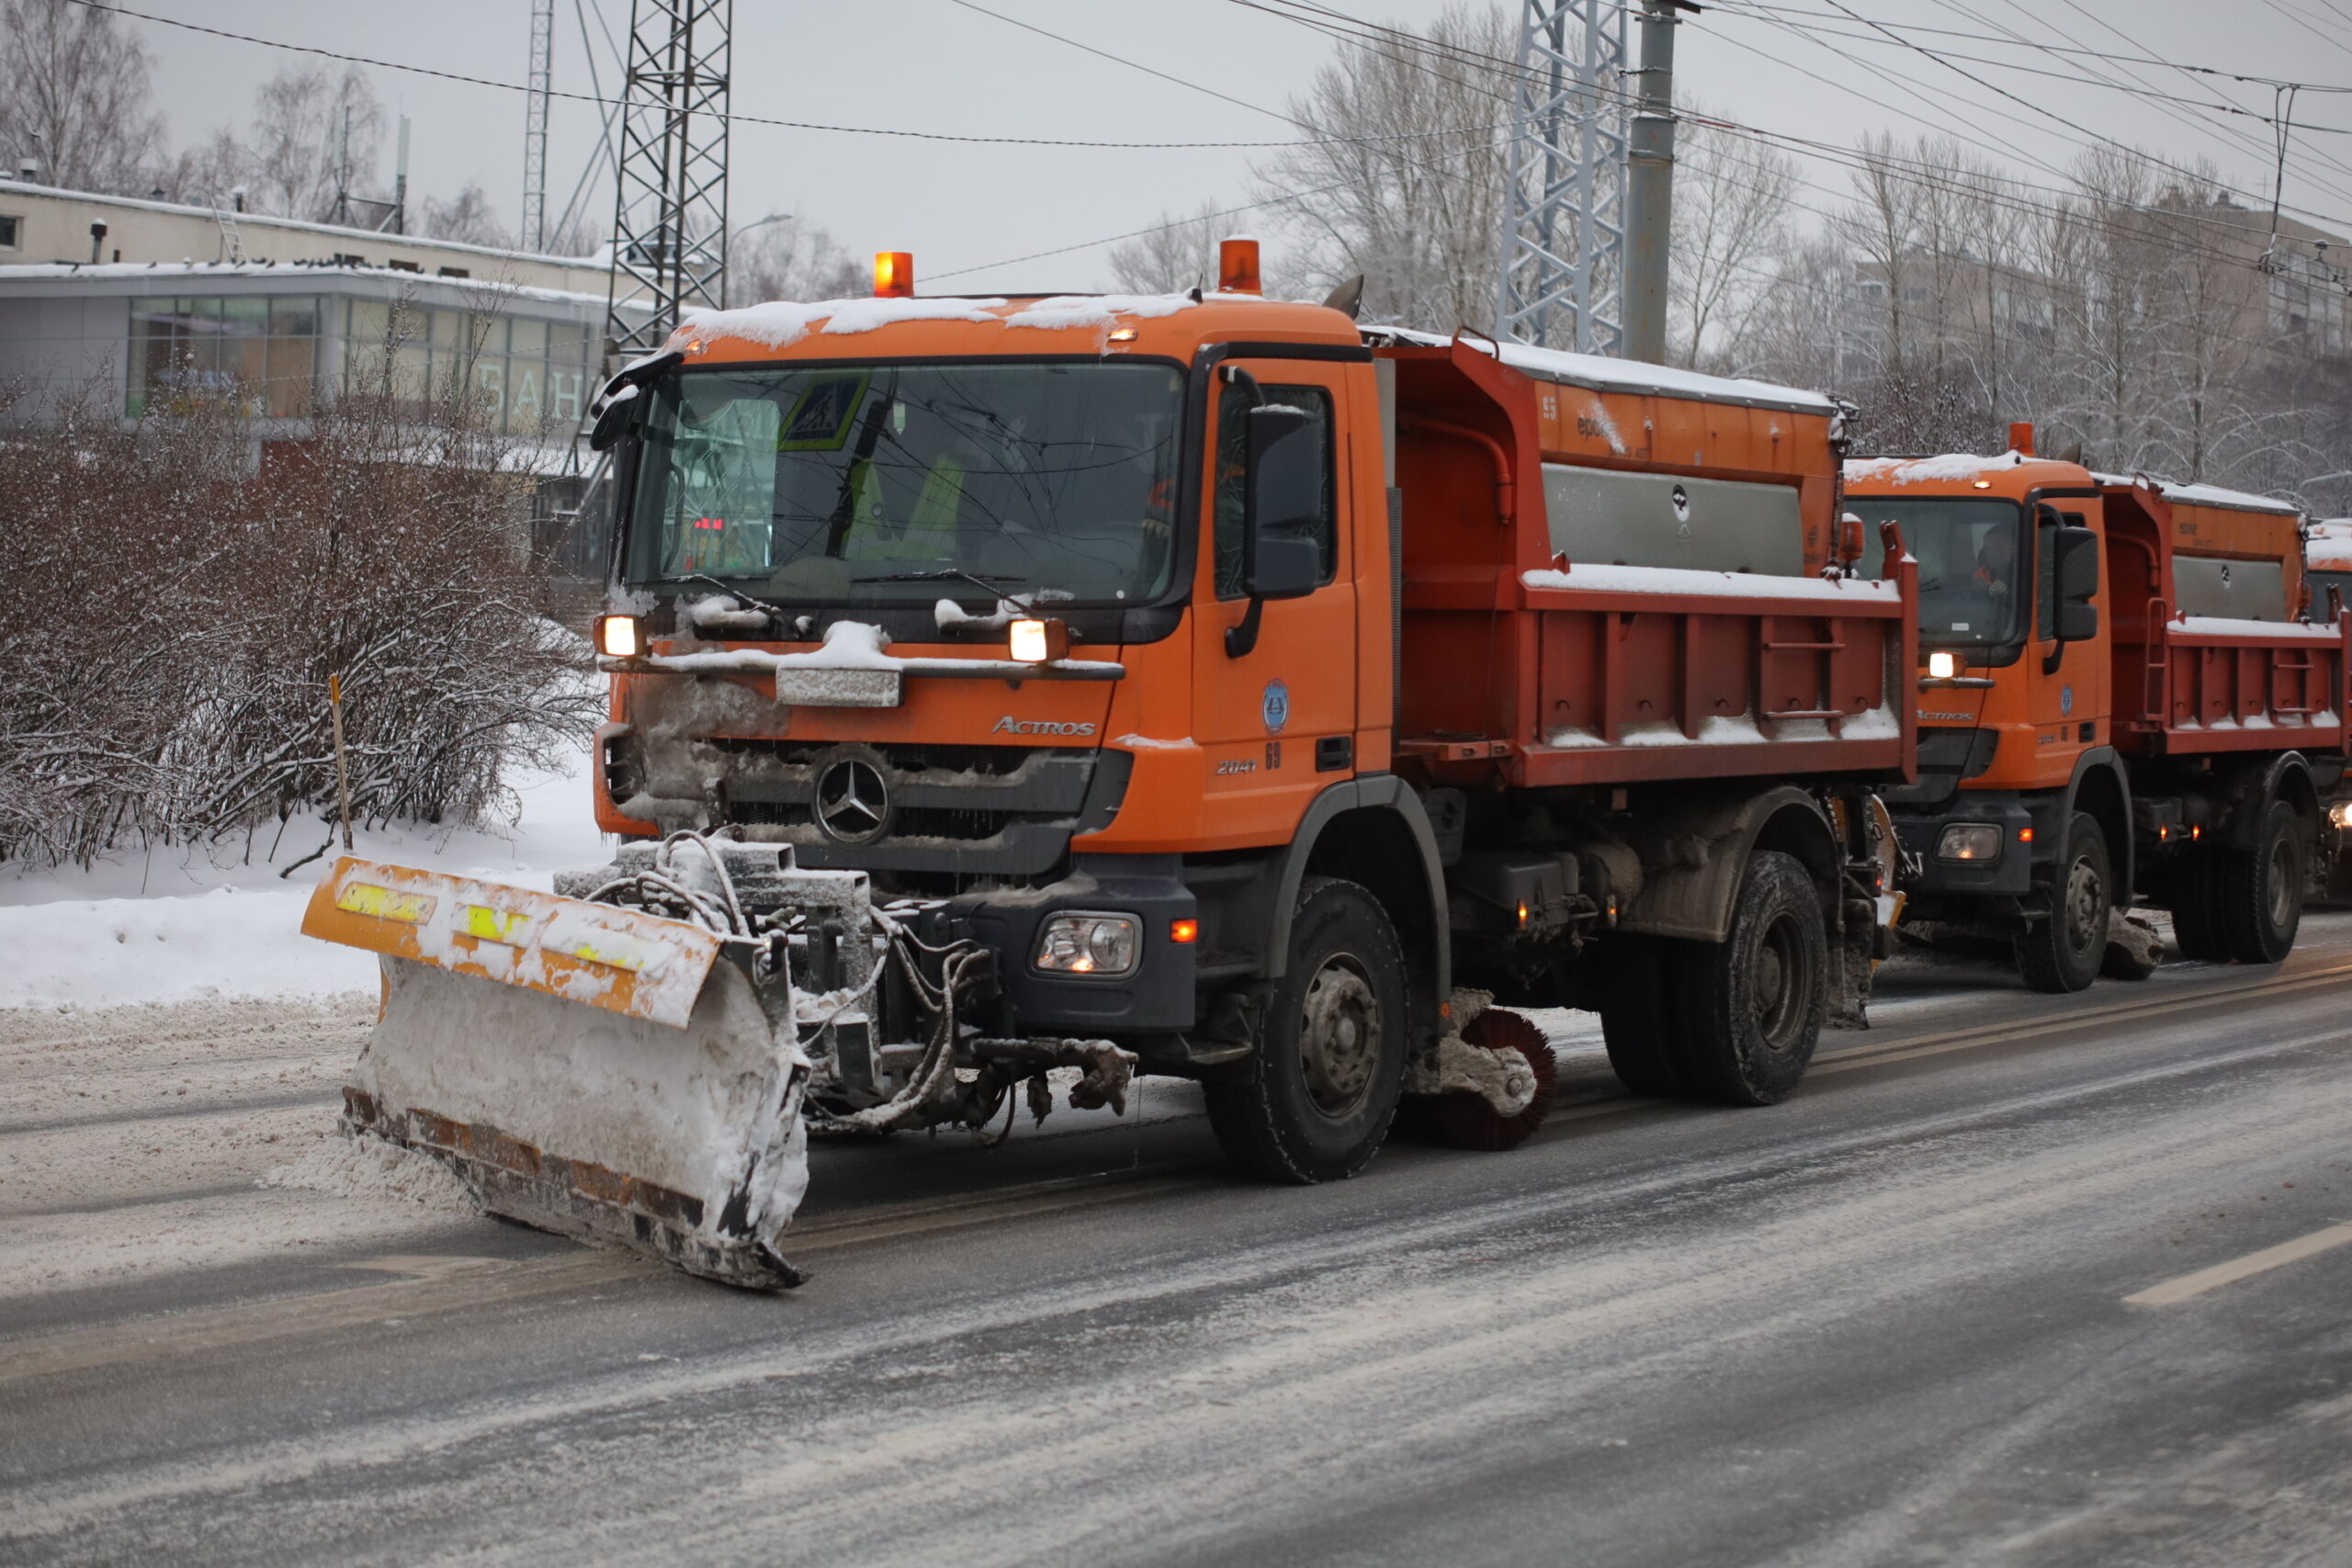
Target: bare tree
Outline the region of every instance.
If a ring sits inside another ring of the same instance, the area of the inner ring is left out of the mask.
[[[469,182],[453,199],[446,201],[428,197],[423,201],[417,231],[424,236],[487,246],[504,247],[514,243],[514,236],[499,222],[490,198],[479,182]]]
[[[47,184],[119,195],[143,190],[142,173],[163,137],[163,120],[150,107],[150,60],[143,44],[107,11],[57,0],[0,0],[0,156],[37,161]]]
[[[1763,265],[1783,248],[1798,172],[1792,157],[1768,145],[1744,141],[1708,123],[1702,109],[1691,105],[1678,129],[1669,289],[1669,333],[1672,356],[1687,367],[1703,360],[1736,363],[1746,345],[1749,305],[1770,281]]]
[[[823,226],[793,216],[750,230],[730,243],[729,292],[730,301],[814,300],[854,297],[867,291],[867,277],[857,258],[845,250]]]
[[[1383,32],[1375,42],[1347,44],[1288,105],[1288,114],[1314,141],[1282,152],[1254,168],[1254,183],[1295,247],[1305,283],[1321,290],[1359,274],[1365,277],[1364,315],[1442,330],[1491,321],[1506,173],[1504,128],[1510,110],[1507,62],[1515,57],[1517,37],[1498,7],[1454,4],[1415,39]]]
[[[356,67],[347,67],[338,78],[321,66],[292,66],[276,73],[257,92],[251,137],[245,147],[246,180],[256,210],[312,220],[333,218],[337,192],[347,183],[353,194],[373,186],[385,126],[385,112],[366,75]]]
[[[1121,242],[1110,250],[1108,263],[1114,285],[1119,290],[1141,294],[1167,294],[1214,283],[1217,267],[1217,242],[1238,231],[1236,218],[1219,218],[1219,203],[1204,201],[1189,218],[1162,211],[1159,227]]]

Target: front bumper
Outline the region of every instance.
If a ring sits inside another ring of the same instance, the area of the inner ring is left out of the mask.
[[[1927,901],[1941,897],[2019,897],[2030,891],[2036,843],[2021,837],[2026,829],[2038,828],[2034,815],[2018,796],[2000,793],[1960,791],[1936,808],[1896,808],[1892,816],[1910,865],[1903,881],[1917,915],[1932,918]],[[1947,828],[1959,824],[1991,824],[2001,831],[2000,852],[1989,860],[1955,861],[1939,858],[1936,852]]]
[[[1198,920],[1197,898],[1181,878],[1181,860],[1175,856],[1079,855],[1069,876],[1041,888],[972,894],[950,901],[948,912],[967,923],[972,935],[996,953],[999,990],[1006,1011],[998,1027],[1006,1034],[1124,1035],[1186,1031],[1194,1025],[1197,942],[1177,942],[1172,934],[1178,920]],[[1123,976],[1043,974],[1033,966],[1040,931],[1047,917],[1067,909],[1132,914],[1140,923],[1141,949],[1136,969]]]

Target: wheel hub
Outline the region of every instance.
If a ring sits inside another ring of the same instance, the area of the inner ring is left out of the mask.
[[[1317,1111],[1335,1119],[1350,1114],[1363,1102],[1370,1088],[1383,1047],[1377,996],[1359,964],[1351,955],[1340,954],[1329,959],[1307,987],[1303,1009],[1300,1048],[1306,1089]]]
[[[2105,897],[2101,878],[2087,858],[2075,860],[2070,870],[2064,911],[2067,949],[2077,953],[2085,951],[2105,932]]]

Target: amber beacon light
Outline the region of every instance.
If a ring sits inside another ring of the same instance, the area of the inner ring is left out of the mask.
[[[1254,238],[1234,237],[1220,241],[1218,288],[1220,292],[1261,295],[1259,243]]]
[[[894,299],[912,298],[914,294],[914,271],[911,252],[884,252],[874,254],[874,297]]]

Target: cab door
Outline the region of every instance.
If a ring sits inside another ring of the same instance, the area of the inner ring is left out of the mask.
[[[1212,383],[1203,546],[1196,558],[1195,738],[1207,756],[1206,795],[1201,818],[1204,846],[1239,847],[1285,841],[1316,793],[1353,773],[1358,685],[1358,559],[1347,525],[1355,501],[1345,434],[1365,412],[1350,409],[1348,378],[1338,362],[1275,358],[1227,360],[1256,382],[1230,377],[1221,365]],[[1255,643],[1241,651],[1227,635],[1243,628],[1250,603],[1241,591],[1244,421],[1259,397],[1306,410],[1320,437],[1324,460],[1323,503],[1316,532],[1322,557],[1320,584],[1306,597],[1261,603]]]
[[[2028,515],[2033,531],[2034,597],[2032,635],[2024,656],[2032,694],[2030,709],[2034,729],[2035,785],[2063,785],[2072,777],[2075,761],[2086,749],[2112,742],[2109,699],[2111,673],[2106,620],[2113,609],[2104,590],[2098,600],[2102,618],[2101,636],[2082,642],[2060,643],[2055,637],[2058,599],[2053,536],[2058,525],[2100,528],[2102,521],[2098,499],[2063,494],[2041,499]]]

